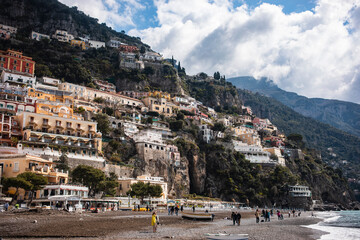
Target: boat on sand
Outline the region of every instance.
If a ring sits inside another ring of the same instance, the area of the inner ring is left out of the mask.
[[[215,215],[213,214],[209,214],[205,213],[205,214],[186,213],[182,213],[182,218],[194,220],[208,220],[212,221],[214,219]]]
[[[211,234],[209,233],[204,235],[208,238],[206,239],[217,240],[248,240],[248,234],[233,234],[221,233]]]

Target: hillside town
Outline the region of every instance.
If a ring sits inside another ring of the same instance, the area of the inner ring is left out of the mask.
[[[177,130],[181,129],[176,120],[190,121],[196,128],[197,139],[204,144],[216,143],[227,149],[243,154],[249,162],[267,168],[279,166],[287,167],[285,159],[305,159],[300,149],[285,148],[286,137],[267,119],[262,119],[253,115],[251,107],[241,106],[242,114],[226,114],[218,112],[189,95],[163,92],[159,90],[139,91],[126,90],[118,91],[114,83],[101,79],[93,79],[94,87],[84,86],[45,76],[39,77],[35,76],[36,63],[31,56],[25,56],[22,52],[11,49],[2,49],[0,53],[0,67],[1,73],[0,92],[0,173],[2,178],[12,178],[24,173],[29,172],[46,177],[47,184],[35,192],[34,196],[24,189],[11,188],[3,192],[2,200],[26,206],[29,202],[33,205],[50,207],[59,201],[74,206],[81,201],[84,208],[86,204],[104,203],[108,209],[140,206],[140,199],[129,195],[132,185],[139,182],[160,186],[163,191],[159,197],[146,197],[147,205],[166,204],[172,199],[176,199],[183,204],[195,204],[176,193],[174,189],[174,181],[166,171],[155,169],[158,162],[167,165],[177,174],[188,171],[190,166],[184,165],[183,157],[175,141],[183,136],[177,134]],[[121,68],[144,69],[144,63],[161,64],[171,64],[164,60],[160,54],[123,43],[115,39],[105,43],[85,37],[76,37],[63,30],[57,30],[52,36],[32,31],[30,38],[37,41],[46,40],[66,42],[72,46],[85,51],[90,48],[114,48],[118,49]],[[116,176],[116,192],[112,197],[100,192],[92,195],[88,186],[81,185],[73,180],[69,171],[85,165],[100,170],[107,176]],[[119,153],[106,151],[115,142],[121,144],[131,144],[135,146],[136,157],[132,163],[124,164]],[[289,197],[303,199],[307,202],[311,197],[311,192],[307,186],[293,185],[288,188]],[[1,38],[8,39],[18,31],[13,27],[0,25]],[[208,205],[225,204],[242,204],[208,200]],[[69,170],[59,169],[59,165],[64,163],[64,158]],[[137,169],[134,163],[145,163],[145,168]],[[207,81],[217,81],[210,76]]]

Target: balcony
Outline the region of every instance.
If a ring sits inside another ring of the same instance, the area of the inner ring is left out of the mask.
[[[65,172],[61,170],[62,171],[60,171],[49,166],[31,166],[31,168],[27,168],[24,170],[31,172],[36,173],[34,174],[46,175],[49,177],[63,177],[67,178],[68,176],[68,171]]]

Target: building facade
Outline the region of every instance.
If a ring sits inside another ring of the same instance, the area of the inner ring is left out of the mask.
[[[31,57],[23,56],[23,52],[11,50],[3,51],[0,50],[0,70],[6,70],[10,71],[14,73],[22,73],[24,74],[33,76],[35,72],[35,61],[33,61]]]
[[[164,201],[167,200],[168,193],[167,184],[162,177],[153,177],[149,175],[141,175],[143,176],[138,176],[135,180],[135,178],[118,178],[119,186],[117,190],[117,195],[124,196],[126,196],[128,191],[131,190],[131,185],[140,182],[146,183],[150,183],[152,185],[158,185],[162,187],[163,192],[160,198]]]
[[[38,41],[40,41],[44,39],[49,39],[50,41],[50,36],[45,34],[37,33],[39,32],[32,31],[31,35],[31,39]]]

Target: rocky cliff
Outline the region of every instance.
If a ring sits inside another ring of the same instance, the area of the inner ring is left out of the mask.
[[[75,37],[89,35],[93,40],[106,41],[113,37],[117,37],[128,43],[139,45],[143,45],[141,41],[137,38],[129,36],[123,33],[119,33],[106,26],[105,24],[99,24],[97,19],[89,17],[82,12],[78,11],[76,7],[70,8],[56,0],[1,0],[0,17],[0,23],[12,26],[17,27],[19,34],[25,37],[29,37],[32,30],[45,34],[51,35],[58,29],[63,29],[74,35]]]

